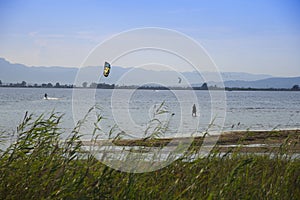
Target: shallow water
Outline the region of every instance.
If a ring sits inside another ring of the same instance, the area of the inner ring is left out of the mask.
[[[99,104],[102,109],[101,113],[105,118],[101,124],[103,130],[103,134],[107,133],[116,123],[119,127],[119,130],[129,133],[133,136],[138,137],[143,136],[145,130],[149,121],[153,118],[153,111],[163,102],[170,114],[162,114],[159,118],[161,121],[170,120],[169,129],[165,132],[166,136],[175,136],[188,135],[203,132],[208,128],[212,121],[216,119],[224,113],[226,114],[223,131],[240,130],[248,130],[246,129],[256,130],[289,129],[300,128],[300,92],[282,91],[239,91],[225,92],[226,99],[223,99],[220,91],[192,91],[195,94],[197,102],[191,97],[191,91],[165,91],[141,90],[107,90],[97,89],[95,96],[95,103]],[[64,114],[63,122],[61,126],[70,131],[75,125],[73,113],[78,112],[82,118],[87,111],[87,106],[72,108],[72,102],[78,102],[82,105],[89,101],[87,93],[92,91],[89,89],[76,89],[80,94],[79,98],[72,98],[73,89],[37,88],[0,88],[0,130],[12,132],[16,130],[16,127],[22,120],[26,111],[38,115],[42,113],[49,113],[54,110]],[[192,106],[195,102],[197,106],[197,117],[191,117]],[[48,93],[49,101],[43,98],[45,93]],[[225,100],[226,107],[221,106]],[[118,95],[112,96],[113,91]],[[210,110],[214,105],[215,111]]]

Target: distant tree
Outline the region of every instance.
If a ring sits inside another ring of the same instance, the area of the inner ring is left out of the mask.
[[[295,85],[290,89],[295,90],[300,90],[300,89],[299,85]]]
[[[35,82],[34,87],[38,87],[38,84],[36,83]]]
[[[42,84],[41,86],[43,87],[47,87],[47,84],[43,83]]]
[[[48,83],[47,86],[48,87],[50,88],[53,87],[52,83]]]
[[[22,87],[26,87],[26,84],[28,84],[24,81],[22,81],[21,85]]]
[[[206,90],[208,90],[208,87],[207,83],[203,83],[201,87],[201,89]]]
[[[82,85],[85,89],[86,88],[88,84],[87,82],[83,82]]]
[[[55,85],[56,88],[59,88],[60,87],[60,83],[58,81]]]
[[[2,85],[2,81],[0,79],[0,85]]]

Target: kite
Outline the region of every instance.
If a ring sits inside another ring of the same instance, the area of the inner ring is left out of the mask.
[[[182,80],[179,76],[178,79],[178,83],[180,84]]]
[[[103,75],[106,77],[108,77],[109,73],[110,73],[111,65],[107,62],[105,62],[104,67]]]

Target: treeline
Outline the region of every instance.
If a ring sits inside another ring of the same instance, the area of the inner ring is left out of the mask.
[[[38,83],[32,84],[27,84],[26,81],[22,81],[21,83],[11,83],[3,84],[1,80],[0,81],[0,87],[21,87],[28,88],[26,87],[31,88],[73,88],[74,86],[75,85],[67,84],[60,84],[58,81],[56,84],[48,83],[36,84]]]
[[[156,86],[146,85],[142,86],[130,85],[129,86],[125,85],[120,86],[120,85],[101,83],[97,83],[93,82],[89,85],[88,82],[83,82],[81,86],[78,86],[70,84],[60,84],[58,81],[56,84],[48,83],[36,84],[38,83],[32,84],[27,84],[25,80],[20,83],[9,83],[3,84],[1,80],[0,81],[0,87],[14,87],[37,88],[88,88],[111,89],[130,89],[153,90],[215,90],[238,91],[300,91],[300,88],[298,84],[294,85],[290,88],[255,88],[247,87],[249,88],[237,87],[228,87],[222,88],[215,85],[214,86],[210,86],[209,87],[207,83],[204,83],[200,86],[181,87],[177,86],[172,86],[168,87],[164,86]]]
[[[177,87],[172,86],[168,87],[164,86],[141,86],[137,87],[137,89],[150,90],[208,90],[211,88],[206,84],[208,83],[203,83],[202,86],[188,87],[181,87],[175,86]],[[221,89],[220,87],[219,89]]]
[[[115,87],[115,85],[113,84],[97,83],[91,83],[89,87],[91,88],[95,88],[108,89],[114,89]],[[87,82],[84,82],[83,84],[83,88],[86,88],[87,86],[85,83]]]
[[[241,87],[243,88],[235,87],[225,87],[225,90],[230,91],[300,91],[299,85],[295,85],[291,88],[250,88],[252,87],[245,88]]]
[[[83,83],[82,86],[76,86],[72,84],[60,84],[58,81],[56,84],[48,83],[36,84],[38,83],[33,84],[29,84],[25,82],[27,81],[23,81],[20,83],[9,83],[3,84],[1,80],[0,81],[0,87],[13,87],[32,88],[95,88],[110,89],[114,89],[116,85],[112,84],[113,85],[102,83],[91,83],[88,87],[88,83],[86,82]]]

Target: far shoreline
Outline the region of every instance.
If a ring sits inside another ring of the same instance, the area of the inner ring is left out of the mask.
[[[150,90],[161,91],[176,90],[180,90],[184,91],[184,90],[205,91],[227,91],[231,92],[238,91],[266,91],[264,92],[271,91],[283,91],[300,92],[300,89],[284,88],[245,88],[241,87],[241,88],[236,87],[232,88],[228,87],[222,88],[208,87],[208,89],[202,89],[198,87],[172,87],[174,86],[166,87],[159,87],[129,86],[114,86],[94,87],[77,87],[73,85],[69,85],[65,84],[67,85],[62,85],[58,87],[54,86],[53,87],[33,86],[16,86],[4,85],[0,85],[0,88],[21,88],[28,89],[26,88],[33,89],[31,88],[46,89],[91,89],[120,90]]]

